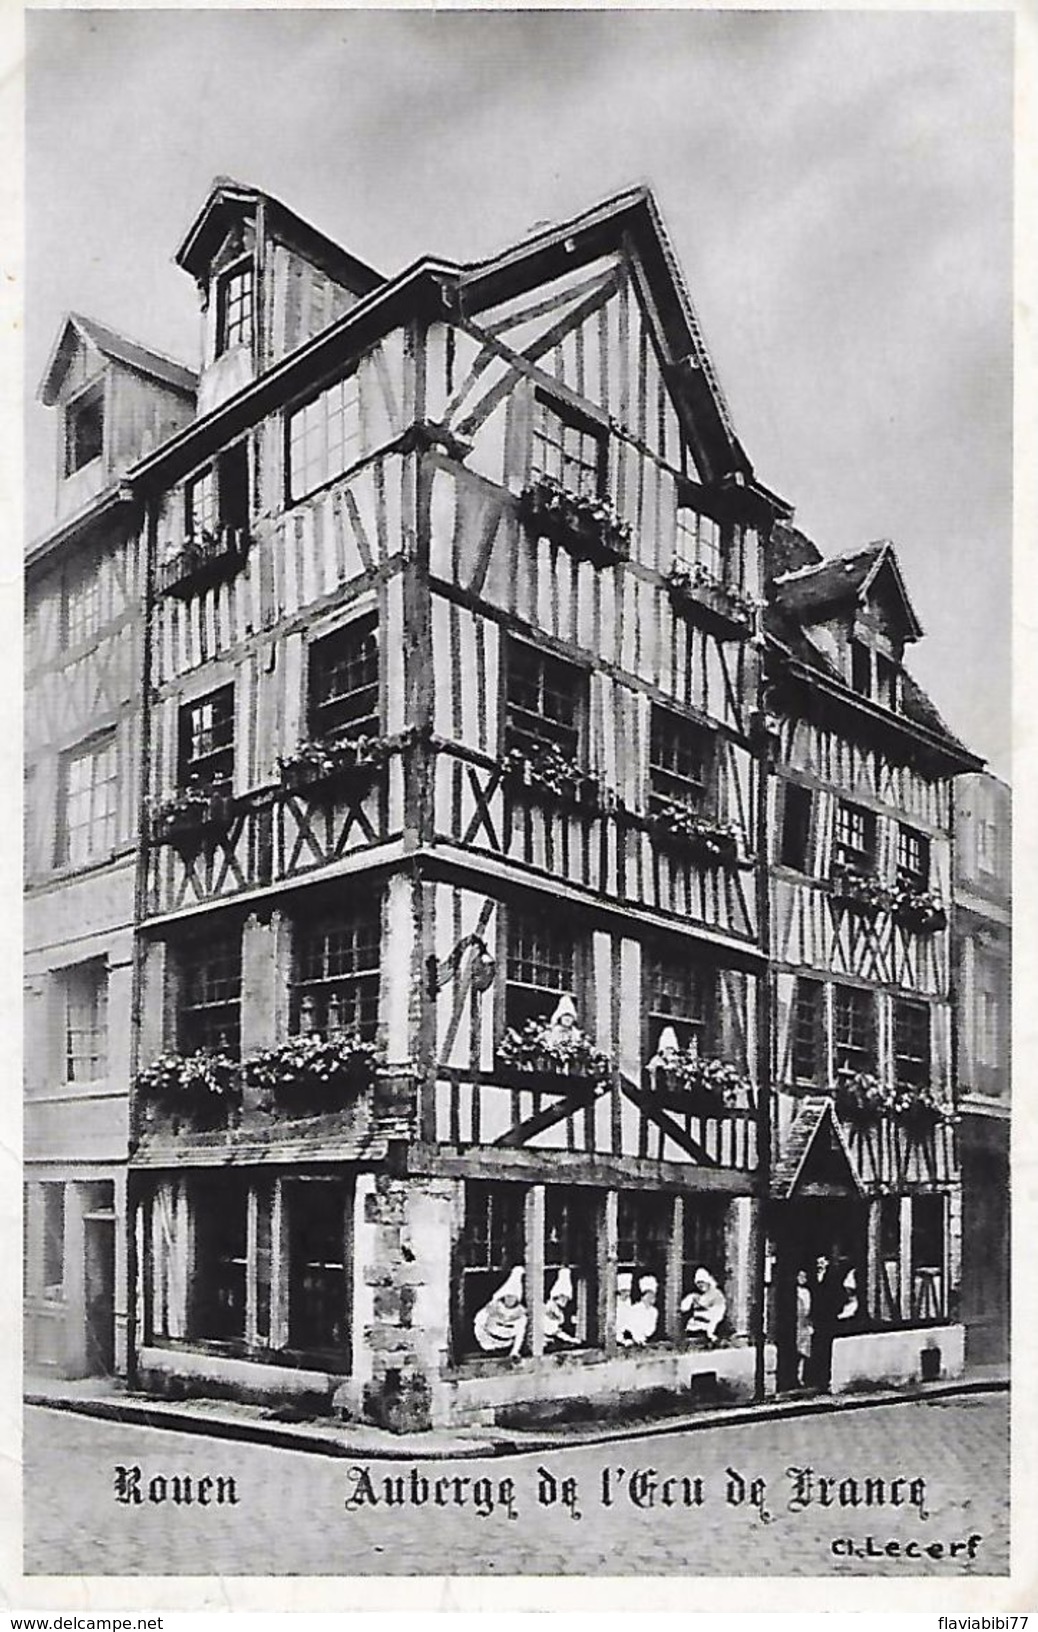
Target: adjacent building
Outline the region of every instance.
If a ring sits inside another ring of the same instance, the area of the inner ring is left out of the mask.
[[[106,978],[114,1071],[90,1067],[107,1101],[103,1166],[80,1178],[89,1132],[67,1117],[30,1194],[30,1266],[46,1258],[47,1181],[75,1184],[79,1218],[108,1202],[128,1258],[128,1361],[145,1387],[295,1399],[396,1425],[471,1421],[723,1381],[736,1392],[789,1385],[796,1272],[824,1247],[857,1275],[856,1319],[834,1346],[833,1382],[961,1366],[950,954],[952,777],[980,763],[954,739],[903,667],[903,648],[921,633],[890,544],[832,563],[791,526],[791,507],[759,482],[737,436],[652,195],[637,189],[476,265],[426,259],[386,280],[263,193],[219,178],[177,254],[199,291],[203,340],[200,379],[182,373],[181,409],[112,489],[35,552],[66,574],[90,537],[107,560],[123,525],[139,576],[113,616],[126,644],[120,892],[71,936],[72,879],[41,837],[41,898],[61,902],[64,949],[35,933],[33,978],[60,986],[66,955]],[[693,1274],[703,1266],[724,1286],[727,1310],[716,1346],[687,1341]],[[62,1276],[29,1276],[30,1301],[60,1283],[66,1311],[85,1256],[65,1199]],[[91,689],[76,742],[110,730]],[[33,692],[34,758],[54,757]],[[74,679],[59,645],[48,658],[63,699]],[[108,335],[107,369],[129,369],[126,344]]]

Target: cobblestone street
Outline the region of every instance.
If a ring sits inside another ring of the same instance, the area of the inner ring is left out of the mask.
[[[522,1455],[411,1463],[335,1458],[119,1424],[38,1408],[25,1411],[25,1570],[30,1574],[309,1575],[513,1574],[710,1575],[997,1575],[1009,1571],[1008,1399],[994,1394],[856,1409]],[[140,1469],[140,1505],[116,1500],[115,1466]],[[194,1500],[187,1506],[172,1501],[172,1476],[191,1476]],[[230,1486],[199,1486],[197,1480],[233,1477],[233,1505]],[[884,1481],[870,1491],[872,1506],[865,1506],[864,1480]],[[854,1480],[856,1485],[824,1487],[819,1479]]]

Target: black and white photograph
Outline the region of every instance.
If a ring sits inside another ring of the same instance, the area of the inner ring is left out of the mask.
[[[1010,1083],[1014,28],[1011,12],[54,10],[26,14],[23,1566],[26,1577],[713,1578],[944,1583],[991,1577],[991,1606],[1010,1575]]]

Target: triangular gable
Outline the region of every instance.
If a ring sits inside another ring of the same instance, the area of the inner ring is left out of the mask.
[[[894,547],[890,541],[885,541],[863,582],[858,596],[859,602],[884,602],[893,607],[895,617],[907,641],[919,640],[924,631],[910,600]]]
[[[812,1184],[824,1185],[828,1189],[837,1188],[859,1195],[864,1194],[863,1187],[829,1097],[818,1096],[805,1099],[800,1105],[792,1125],[786,1133],[782,1150],[772,1172],[771,1193],[777,1199],[789,1200]]]
[[[150,379],[156,380],[192,398],[197,388],[197,375],[184,365],[91,319],[76,313],[69,313],[61,324],[38,387],[38,398],[47,406],[53,406],[58,400],[69,371],[79,355],[86,358],[85,376],[99,369],[105,360],[115,361]]]

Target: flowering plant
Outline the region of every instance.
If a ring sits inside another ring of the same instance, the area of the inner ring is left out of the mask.
[[[222,526],[216,533],[202,527],[188,537],[182,548],[163,562],[159,567],[158,586],[160,593],[171,594],[184,598],[237,571],[244,562],[248,547],[248,535],[244,528]]]
[[[668,1085],[681,1088],[721,1108],[732,1108],[749,1099],[751,1088],[748,1078],[728,1061],[699,1054],[695,1047],[661,1049],[650,1063],[650,1067],[665,1073]]]
[[[874,1074],[844,1068],[837,1073],[834,1097],[836,1110],[850,1121],[875,1121],[886,1115],[905,1124],[926,1127],[955,1120],[955,1114],[951,1107],[945,1105],[931,1087],[887,1083]]]
[[[223,828],[230,823],[233,807],[228,785],[224,782],[207,785],[195,782],[190,784],[162,803],[154,813],[153,826],[156,843],[170,842],[184,836],[199,836],[206,831]]]
[[[599,783],[553,743],[546,742],[521,747],[515,746],[507,750],[503,762],[505,784],[515,788],[532,789],[562,803],[575,803],[597,808],[600,797]]]
[[[686,563],[680,560],[673,560],[666,574],[667,586],[673,600],[681,608],[701,606],[720,616],[733,625],[747,629],[752,626],[756,605],[754,600],[735,585],[726,584],[711,573],[700,563]]]
[[[283,787],[294,791],[329,783],[348,780],[370,781],[385,760],[388,752],[385,741],[379,737],[362,735],[336,742],[318,738],[301,744],[293,754],[279,759],[279,774]]]
[[[889,909],[892,903],[892,892],[875,876],[847,866],[840,866],[835,868],[829,882],[829,890],[833,900],[847,907],[864,912],[876,912]]]
[[[526,486],[520,498],[520,508],[523,519],[532,530],[565,545],[597,564],[610,564],[627,556],[631,540],[631,525],[619,516],[610,502],[602,496],[570,491],[553,477],[543,474]]]
[[[317,1032],[291,1037],[281,1044],[252,1056],[244,1065],[245,1080],[251,1086],[268,1091],[275,1096],[316,1091],[331,1096],[347,1087],[362,1088],[370,1085],[379,1057],[376,1045],[361,1039],[355,1032],[342,1032],[327,1038]]]
[[[601,1081],[607,1080],[611,1072],[611,1061],[593,1046],[588,1036],[576,1025],[565,1028],[537,1018],[529,1020],[520,1028],[508,1028],[498,1046],[498,1060],[500,1064],[531,1073],[569,1075]]]
[[[900,882],[891,893],[891,909],[895,920],[905,928],[920,933],[931,933],[944,929],[947,924],[947,914],[941,902],[932,892]]]
[[[718,822],[701,814],[682,802],[665,796],[655,796],[648,820],[651,830],[663,839],[676,841],[707,864],[727,866],[733,865],[737,858],[737,832],[731,825]]]
[[[240,1091],[240,1072],[237,1063],[228,1056],[218,1052],[201,1050],[186,1056],[166,1052],[137,1073],[136,1086],[139,1095],[161,1102],[174,1103],[179,1101],[236,1100]]]

